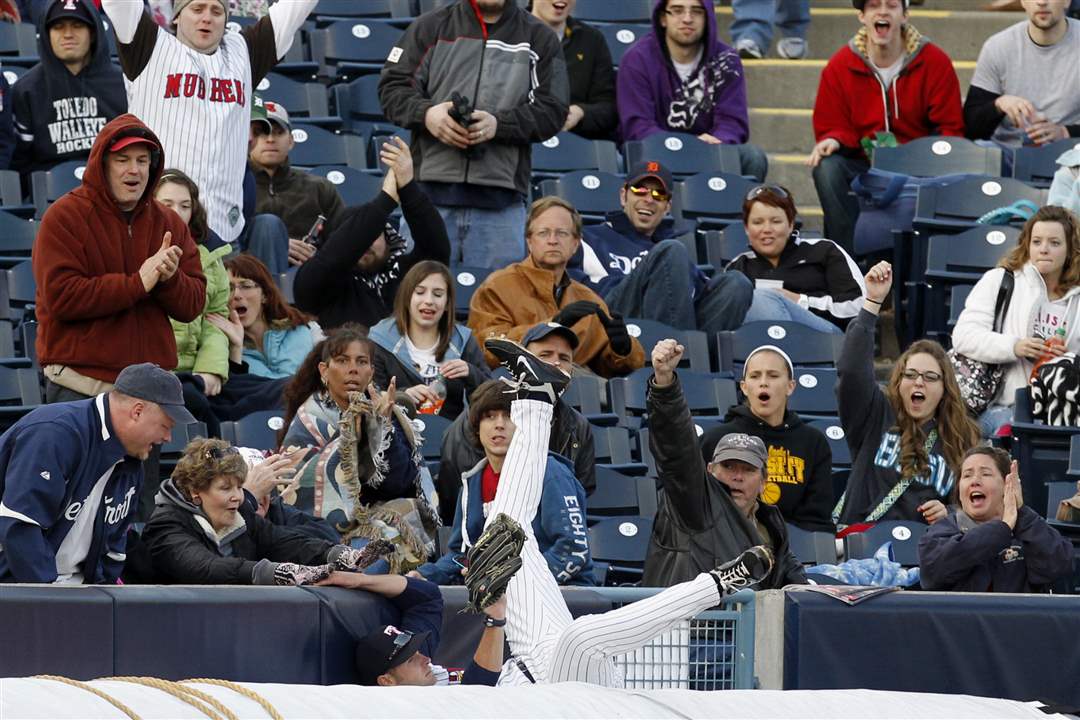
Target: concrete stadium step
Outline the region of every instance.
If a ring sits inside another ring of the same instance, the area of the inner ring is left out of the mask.
[[[784,186],[791,192],[805,227],[819,231],[823,229],[823,217],[814,185],[810,168],[806,166],[807,153],[770,153],[767,181]]]
[[[826,64],[826,60],[796,60],[767,59],[745,61],[749,107],[813,109],[821,73]],[[966,94],[975,66],[975,61],[954,61],[962,92]]]
[[[777,108],[751,107],[749,113],[751,141],[766,144],[768,151],[778,153],[798,153],[807,152],[813,147],[812,110],[801,108]]]
[[[916,12],[922,10],[940,10],[969,11],[982,10],[989,4],[991,0],[928,0],[921,6],[913,6],[911,11]],[[831,7],[852,9],[851,0],[811,0],[811,8],[818,8]]]
[[[1025,18],[1022,13],[980,12],[976,11],[960,12],[949,10],[911,10],[909,22],[941,48],[954,60],[976,60],[985,38]],[[811,8],[811,23],[807,38],[811,58],[827,58],[852,38],[858,28],[856,13],[849,4],[845,7]],[[721,38],[726,42],[730,42],[731,8],[721,8],[718,17]],[[775,57],[774,49],[768,57]]]

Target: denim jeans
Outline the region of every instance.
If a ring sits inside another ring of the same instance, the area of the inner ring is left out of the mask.
[[[783,321],[799,323],[816,331],[841,335],[842,331],[838,326],[791,301],[779,293],[771,290],[755,289],[753,293],[753,300],[745,317],[745,323],[760,321]]]
[[[739,152],[740,166],[740,174],[754,178],[759,183],[764,182],[768,169],[768,159],[766,153],[758,146],[748,142],[735,146]]]
[[[1013,419],[1013,407],[1009,406],[991,405],[978,417],[982,438],[995,438],[998,429],[1003,425],[1011,423]]]
[[[784,37],[793,37],[805,39],[810,21],[809,0],[731,0],[734,18],[730,31],[733,44],[746,36],[754,41],[763,52],[768,52],[773,38],[773,25],[779,27]]]
[[[270,214],[260,214],[253,217],[238,241],[239,249],[256,257],[266,265],[273,277],[289,271],[289,261],[288,257],[289,243],[288,231],[283,221],[277,216]]]
[[[722,272],[712,278],[697,298],[692,298],[691,272],[694,267],[685,246],[679,240],[669,239],[657,243],[631,273],[607,293],[605,300],[611,310],[627,317],[655,320],[679,329],[712,332],[731,330],[742,324],[744,315],[750,305],[753,289],[746,276],[738,272]]]
[[[869,164],[864,157],[850,157],[835,153],[822,159],[821,163],[813,169],[812,173],[815,186],[824,214],[824,224],[825,236],[840,245],[850,254],[854,255],[854,231],[859,212],[858,200],[851,191],[851,183],[857,175],[869,169]]]
[[[520,261],[525,257],[525,243],[524,239],[526,212],[523,204],[515,203],[500,210],[493,210],[463,207],[436,206],[444,222],[451,246],[451,266],[461,265],[492,269],[499,269]],[[403,217],[399,232],[408,242],[413,240],[408,224]]]

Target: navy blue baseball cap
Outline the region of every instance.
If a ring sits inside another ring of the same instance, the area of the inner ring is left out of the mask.
[[[548,321],[544,323],[537,324],[528,330],[522,339],[521,346],[526,347],[531,343],[541,340],[553,334],[560,336],[568,342],[572,350],[576,349],[579,343],[578,337],[571,329],[558,323]]]
[[[195,417],[185,408],[182,386],[176,375],[152,363],[142,363],[126,367],[119,373],[114,387],[116,391],[128,396],[157,404],[177,424],[190,424],[196,422]]]
[[[360,677],[361,684],[368,686],[376,686],[378,677],[412,658],[420,650],[430,633],[426,632],[412,633],[389,624],[371,632],[358,642],[355,649],[355,657],[356,669]]]

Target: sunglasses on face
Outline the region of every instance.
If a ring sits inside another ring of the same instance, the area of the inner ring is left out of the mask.
[[[763,184],[750,189],[745,197],[746,202],[752,200],[767,192],[768,192],[782,199],[789,199],[789,193],[783,187],[772,184]]]
[[[643,186],[627,185],[628,191],[637,196],[643,197],[647,195],[651,195],[652,199],[658,202],[665,202],[669,200],[672,195],[662,190]]]

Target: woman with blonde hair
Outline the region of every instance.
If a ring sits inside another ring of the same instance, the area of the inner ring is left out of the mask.
[[[1015,246],[1002,259],[998,267],[986,272],[971,291],[952,334],[955,351],[976,361],[1004,366],[1004,377],[997,395],[980,418],[983,434],[989,436],[1012,418],[1015,391],[1027,385],[1034,363],[1046,354],[1057,356],[1067,352],[1080,352],[1080,333],[1076,329],[1080,316],[1080,220],[1068,209],[1046,205],[1027,221]],[[994,330],[996,299],[1007,272],[1013,276],[1013,290],[999,333]],[[1058,335],[1064,329],[1064,347],[1048,341]]]
[[[893,283],[890,263],[880,262],[865,275],[866,293],[863,308],[847,329],[842,350],[837,363],[838,379],[837,392],[841,424],[853,458],[849,484],[832,514],[840,529],[855,523],[888,520],[922,521],[932,524],[947,516],[946,504],[955,495],[955,483],[965,452],[979,442],[979,429],[967,412],[955,375],[943,348],[936,341],[917,340],[897,360],[885,392],[877,384],[874,366],[874,336],[878,313]]]

